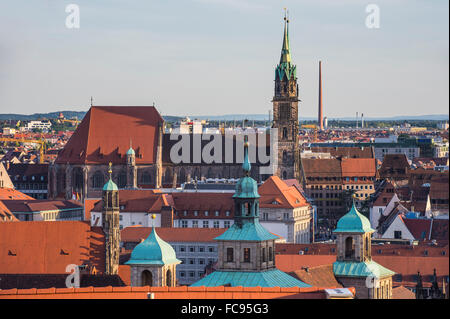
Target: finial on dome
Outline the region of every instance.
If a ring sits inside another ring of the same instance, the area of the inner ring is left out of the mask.
[[[251,166],[248,155],[248,148],[249,144],[248,141],[248,137],[246,134],[244,137],[244,159],[242,167],[243,167],[243,170],[246,176],[249,176],[249,173],[251,169]]]

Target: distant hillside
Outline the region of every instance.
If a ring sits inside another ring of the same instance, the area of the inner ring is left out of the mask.
[[[214,121],[234,121],[232,120],[241,121],[245,119],[260,121],[268,121],[268,114],[228,114],[230,115],[206,116],[190,116],[191,119],[207,120]],[[449,120],[449,114],[440,114],[438,115],[405,116],[381,117],[365,117],[365,121],[390,121],[413,120],[426,120],[445,121]],[[353,121],[355,120],[355,117],[329,117],[328,120]],[[304,117],[300,116],[299,119],[301,121],[311,121],[318,119],[315,117]]]
[[[37,120],[48,119],[54,119],[58,118],[60,113],[63,113],[64,117],[68,119],[78,118],[78,120],[82,120],[87,112],[71,111],[57,111],[59,112],[41,113],[35,113],[30,115],[20,114],[0,114],[0,120],[13,120],[18,121],[16,120],[25,121]],[[184,117],[170,116],[163,116],[164,120],[170,122],[174,122],[179,121]]]
[[[42,113],[35,113],[30,115],[22,114],[0,114],[0,120],[17,120],[26,121],[44,119],[56,119],[59,115],[62,112],[65,118],[69,118],[70,119],[76,117],[80,120],[85,116],[86,112],[74,111],[57,111],[58,112]],[[208,116],[204,115],[194,116],[190,116],[191,119],[207,120],[212,121],[241,121],[245,119],[260,121],[268,121],[268,114],[227,114],[229,115]],[[440,114],[438,115],[405,116],[381,117],[365,117],[365,121],[391,121],[414,120],[424,120],[445,121],[449,120],[449,114]],[[163,116],[164,120],[170,122],[177,122],[184,118],[180,116]],[[355,121],[355,117],[329,117],[328,120]],[[312,121],[317,120],[317,117],[300,117],[299,121]]]
[[[76,117],[80,120],[83,118],[86,113],[87,112],[71,111],[57,111],[59,112],[41,113],[35,113],[30,115],[22,114],[0,114],[0,120],[18,120],[25,121],[45,119],[54,119],[58,118],[59,114],[63,113],[64,117],[67,118],[72,118]]]

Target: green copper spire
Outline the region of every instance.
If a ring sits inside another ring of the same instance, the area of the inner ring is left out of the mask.
[[[289,80],[292,78],[296,78],[296,66],[291,64],[291,60],[289,40],[289,18],[285,12],[284,23],[284,30],[283,43],[281,53],[280,62],[275,71],[275,80],[279,79],[280,80],[284,79]]]
[[[283,44],[281,53],[280,64],[286,63],[290,63],[291,61],[289,44],[289,40],[288,27],[289,21],[286,15],[285,14],[284,21],[285,21],[284,26],[284,31]]]

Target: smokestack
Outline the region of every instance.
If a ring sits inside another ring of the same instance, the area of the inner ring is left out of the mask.
[[[362,112],[361,115],[361,128],[364,128],[364,120],[363,116],[364,116]]]
[[[319,61],[319,94],[318,113],[318,125],[320,130],[323,130],[323,119],[322,92],[322,87],[321,68],[321,61]]]
[[[356,112],[356,130],[358,127],[358,112]]]

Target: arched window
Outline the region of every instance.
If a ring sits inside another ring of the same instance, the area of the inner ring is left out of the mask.
[[[166,285],[169,287],[173,286],[172,285],[172,273],[170,269],[168,269],[166,273]]]
[[[347,237],[345,241],[345,259],[352,258],[353,254],[353,239],[350,235],[350,237]]]
[[[283,179],[287,179],[287,172],[285,171],[284,170],[282,174],[283,178]]]
[[[142,286],[152,286],[152,273],[150,271],[146,270],[145,270],[141,273],[141,278]]]
[[[151,184],[151,176],[149,172],[143,172],[141,176],[141,184],[142,184],[146,185]]]
[[[243,262],[250,262],[250,248],[244,248],[243,251],[243,255],[244,259]]]
[[[120,172],[118,176],[118,187],[120,188],[124,188],[126,186],[127,182],[127,177],[125,172]]]
[[[262,262],[266,262],[266,249],[267,248],[263,247],[261,252],[262,256]]]
[[[282,160],[285,165],[287,162],[287,151],[285,150],[283,150],[282,156]]]
[[[186,181],[186,176],[185,169],[183,168],[181,168],[177,177],[178,181],[179,184],[187,182]]]
[[[271,247],[269,247],[269,261],[273,261],[273,248]]]
[[[164,176],[164,183],[171,183],[172,181],[172,174],[170,168],[166,168]]]
[[[284,127],[282,133],[282,137],[283,139],[287,139],[288,135],[288,131],[286,127]]]
[[[93,186],[91,187],[96,188],[102,188],[105,183],[104,180],[104,176],[100,171],[96,171],[92,178],[93,183],[92,184]]]
[[[234,249],[230,247],[228,249],[227,247],[226,254],[227,258],[227,262],[234,262]]]

